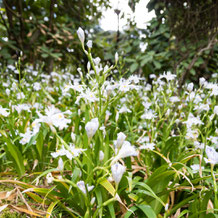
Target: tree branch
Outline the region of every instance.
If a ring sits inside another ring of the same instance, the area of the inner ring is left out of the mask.
[[[181,90],[182,85],[184,84],[185,80],[187,77],[190,71],[194,65],[200,55],[205,51],[212,49],[212,48],[218,41],[216,38],[216,37],[218,33],[216,32],[210,41],[209,41],[207,46],[203,48],[202,48],[196,53],[191,62],[187,68],[181,76],[179,80],[179,86]]]
[[[11,9],[7,3],[7,1],[5,0],[3,0],[3,2],[5,6],[6,10],[10,11],[11,15],[12,14],[18,18],[21,16],[19,15],[18,15]]]
[[[19,19],[20,25],[20,39],[22,48],[23,50],[23,44],[24,34],[25,36],[24,31],[24,21],[22,15],[23,12],[22,9],[23,11],[22,6],[22,0],[19,0],[18,2],[18,6],[20,15]]]

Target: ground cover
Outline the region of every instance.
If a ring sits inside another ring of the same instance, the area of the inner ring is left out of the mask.
[[[53,72],[49,75],[29,68],[20,73],[19,63],[17,67],[9,66],[3,70],[1,75],[0,112],[0,183],[1,187],[0,196],[0,213],[7,209],[14,210],[29,216],[42,217],[177,217],[216,217],[218,209],[217,188],[217,173],[218,153],[216,152],[218,141],[217,119],[218,115],[217,96],[218,92],[217,79],[217,74],[213,74],[211,82],[201,78],[198,85],[189,82],[179,89],[176,75],[166,72],[159,76],[150,75],[151,83],[147,82],[144,78],[134,75],[127,78],[122,73],[119,63],[119,55],[115,54],[115,66],[109,66],[103,63],[91,53],[92,41],[85,42],[85,34],[80,27],[78,34],[84,52],[88,60],[86,73],[78,67],[78,77],[66,72]],[[19,80],[15,79],[18,74]]]

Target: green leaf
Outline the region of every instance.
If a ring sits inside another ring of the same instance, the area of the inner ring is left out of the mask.
[[[140,182],[138,182],[137,185],[142,187],[148,191],[145,191],[144,193],[154,198],[160,202],[164,207],[165,205],[165,204],[153,191],[147,184]],[[139,190],[139,194],[140,192],[143,193],[144,190],[140,189]]]
[[[47,213],[46,218],[48,218],[52,217],[52,212],[54,208],[59,202],[59,200],[56,201],[51,203],[47,210]]]
[[[141,65],[142,67],[153,59],[153,57],[148,55],[144,55],[146,56],[143,56],[143,58],[141,62]]]
[[[156,215],[152,208],[148,205],[137,205],[137,207],[141,209],[145,215],[149,218],[156,218]]]
[[[42,160],[43,152],[43,135],[42,130],[41,133],[40,131],[36,141],[36,146],[39,156],[39,160]]]
[[[138,67],[139,66],[138,63],[133,63],[130,67],[130,72],[132,72],[133,73]]]
[[[113,196],[114,196],[116,192],[114,188],[111,184],[107,179],[105,179],[99,183],[112,195]]]
[[[161,68],[161,64],[158,62],[154,60],[153,62],[155,66],[155,68],[160,69]]]
[[[113,203],[111,203],[107,205],[109,209],[110,215],[111,218],[116,218],[115,211],[113,205]]]
[[[138,209],[136,206],[134,206],[130,208],[129,211],[128,210],[124,217],[125,218],[129,218],[133,213],[134,212]]]
[[[24,175],[25,171],[25,169],[22,155],[18,148],[12,143],[11,143],[9,139],[5,138],[5,140],[7,144],[6,149],[6,153],[8,153],[12,158],[13,163],[14,161],[14,166],[16,169],[19,175],[20,176]]]

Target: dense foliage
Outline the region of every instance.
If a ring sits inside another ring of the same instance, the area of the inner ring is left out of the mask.
[[[4,0],[2,5],[1,12],[0,32],[2,37],[0,40],[0,53],[1,61],[5,64],[11,64],[18,59],[22,51],[22,64],[28,63],[34,65],[34,66],[44,64],[48,72],[52,72],[54,66],[65,67],[71,63],[78,65],[82,63],[77,61],[82,58],[82,54],[79,48],[79,44],[75,38],[77,28],[82,24],[86,29],[87,33],[91,33],[90,31],[98,27],[98,21],[102,14],[101,9],[104,7],[109,7],[107,1],[100,0],[90,1],[86,0],[82,1],[54,0],[47,1],[41,0]]]
[[[0,212],[8,207],[34,216],[59,217],[147,217],[151,218],[160,217],[215,217],[218,211],[217,184],[217,173],[218,155],[216,151],[218,140],[217,134],[218,108],[216,100],[218,93],[217,74],[213,74],[213,81],[207,81],[202,77],[199,82],[200,88],[196,88],[193,83],[185,84],[182,88],[182,92],[178,93],[178,81],[175,74],[169,73],[161,74],[158,78],[155,74],[150,74],[151,84],[147,83],[145,78],[133,75],[125,79],[121,77],[120,68],[121,59],[115,53],[115,66],[104,65],[99,58],[91,54],[92,44],[91,40],[86,43],[84,31],[80,28],[77,32],[82,45],[83,51],[89,60],[86,71],[78,70],[80,77],[67,73],[53,72],[49,75],[35,71],[29,68],[25,70],[25,77],[19,81],[12,77],[7,77],[7,71],[2,76],[0,118],[0,151],[1,187],[8,186],[9,190],[0,193],[1,198],[5,203],[0,205]],[[24,204],[15,206],[16,197]]]
[[[124,32],[120,34],[119,45],[113,43],[114,38],[110,41],[113,47],[108,48],[106,57],[111,58],[113,52],[117,51],[117,47],[124,58],[125,64],[130,73],[137,72],[148,78],[151,73],[158,75],[165,71],[169,71],[177,74],[180,78],[180,86],[187,80],[197,83],[200,77],[210,78],[212,74],[216,71],[218,67],[217,60],[218,56],[217,31],[218,26],[217,9],[217,1],[205,0],[200,1],[190,0],[173,1],[167,0],[150,0],[147,6],[149,11],[155,10],[156,16],[148,24],[147,29],[138,29],[134,21],[130,20],[126,27]],[[134,1],[130,1],[133,8],[134,8]],[[139,47],[146,47],[143,50]]]

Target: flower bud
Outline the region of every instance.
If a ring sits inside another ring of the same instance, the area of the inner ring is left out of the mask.
[[[101,150],[100,150],[99,155],[99,159],[101,162],[104,158],[104,152]]]
[[[77,36],[78,34],[79,39],[84,46],[85,36],[85,35],[83,30],[80,26],[77,31]]]
[[[63,171],[64,168],[64,164],[62,159],[61,157],[58,161],[58,165],[57,169],[61,171]]]
[[[88,48],[92,48],[92,41],[90,40],[88,40],[87,44]]]
[[[126,135],[123,133],[121,132],[117,134],[117,138],[115,146],[118,148],[121,147],[124,142],[126,138]]]
[[[189,83],[187,87],[187,89],[190,93],[193,89],[194,85],[193,83]]]
[[[87,133],[89,139],[93,137],[97,130],[99,126],[98,118],[95,118],[93,119],[86,124],[85,129]]]
[[[111,166],[112,176],[116,184],[118,185],[123,175],[126,170],[126,167],[118,163],[115,163],[115,164]]]
[[[119,58],[117,51],[115,54],[115,63],[117,63]]]

